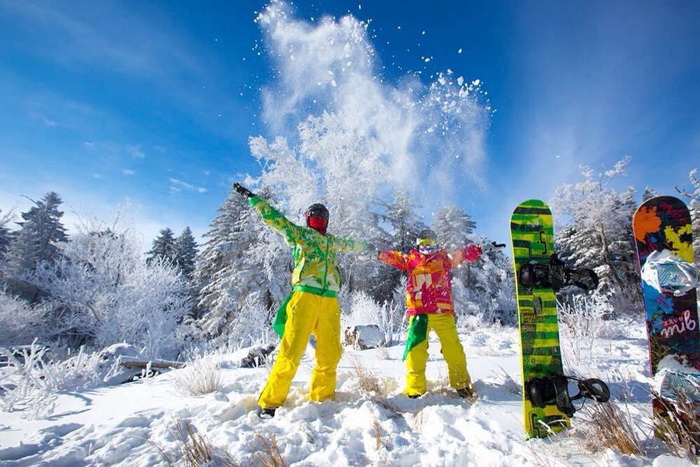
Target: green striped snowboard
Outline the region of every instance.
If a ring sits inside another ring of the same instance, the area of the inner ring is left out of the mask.
[[[542,437],[570,426],[569,417],[559,410],[555,404],[535,407],[530,399],[528,384],[535,378],[549,376],[563,375],[562,360],[560,346],[555,293],[552,288],[526,288],[517,281],[522,264],[530,263],[549,264],[551,256],[554,252],[553,222],[551,211],[545,203],[539,200],[529,200],[520,204],[515,210],[511,218],[511,234],[516,282],[518,317],[521,342],[524,414],[524,424],[528,437]]]

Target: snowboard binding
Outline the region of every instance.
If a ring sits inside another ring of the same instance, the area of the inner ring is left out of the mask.
[[[558,409],[569,417],[573,416],[576,410],[572,401],[585,398],[592,399],[598,402],[607,402],[610,397],[609,387],[602,380],[594,378],[586,379],[582,379],[560,375],[555,376],[534,378],[526,383],[526,393],[527,397],[535,407],[543,408],[548,405],[556,405]],[[579,392],[572,396],[569,394],[568,387],[569,380],[577,382]]]
[[[574,285],[585,290],[592,290],[596,289],[599,283],[599,278],[593,270],[589,269],[581,269],[577,270],[564,267],[564,263],[553,253],[548,264],[527,263],[521,266],[518,277],[519,283],[528,288],[550,288],[557,290],[570,285]]]

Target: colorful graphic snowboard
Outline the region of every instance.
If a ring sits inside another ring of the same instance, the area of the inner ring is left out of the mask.
[[[642,286],[649,342],[651,373],[654,377],[659,375],[664,382],[660,392],[670,398],[666,390],[673,387],[676,394],[684,380],[689,381],[696,379],[700,373],[700,328],[698,320],[696,287],[681,287],[683,282],[689,283],[682,269],[691,270],[693,262],[692,233],[691,217],[685,203],[673,197],[662,196],[648,200],[639,207],[633,216],[633,227],[639,263],[642,273]],[[663,416],[666,412],[660,400],[654,399],[653,404],[655,414]],[[696,392],[690,386],[687,395],[693,399]]]
[[[536,378],[563,376],[563,369],[559,338],[559,333],[555,293],[552,288],[524,287],[518,279],[521,267],[525,264],[549,264],[554,250],[553,222],[551,211],[545,203],[539,200],[529,200],[520,204],[515,210],[511,218],[511,234],[516,282],[516,291],[521,344],[524,412],[524,424],[528,437],[543,437],[570,426],[569,417],[559,410],[555,401],[548,401],[544,407],[538,407],[533,404],[530,394],[530,385]]]

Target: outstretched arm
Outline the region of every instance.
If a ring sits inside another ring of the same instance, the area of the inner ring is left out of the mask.
[[[294,245],[296,240],[299,236],[299,232],[301,228],[290,221],[281,213],[273,207],[265,200],[259,197],[238,183],[234,183],[234,190],[240,194],[248,198],[250,205],[256,209],[261,215],[264,222],[270,227],[279,233],[284,237],[286,243],[290,245]]]
[[[336,251],[341,252],[361,252],[367,250],[368,246],[366,242],[352,239],[348,238],[337,237],[333,237],[333,243]]]
[[[456,250],[448,254],[450,258],[450,266],[453,268],[465,261],[468,262],[475,262],[480,258],[482,254],[482,250],[481,246],[475,244],[471,244],[463,248]]]
[[[398,251],[380,251],[378,255],[378,260],[384,263],[401,270],[408,270],[407,255],[404,254]]]

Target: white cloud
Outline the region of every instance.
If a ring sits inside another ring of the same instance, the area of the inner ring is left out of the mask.
[[[125,169],[121,172],[125,175],[134,175],[136,172],[133,170],[129,169]]]
[[[142,159],[146,157],[146,155],[143,150],[142,151],[141,145],[131,145],[127,147],[127,152],[134,158],[138,159]]]
[[[187,182],[174,178],[170,178],[169,181],[171,185],[170,190],[174,192],[181,192],[182,190],[191,191],[199,193],[203,193],[207,192],[207,188],[203,187],[196,186]]]

